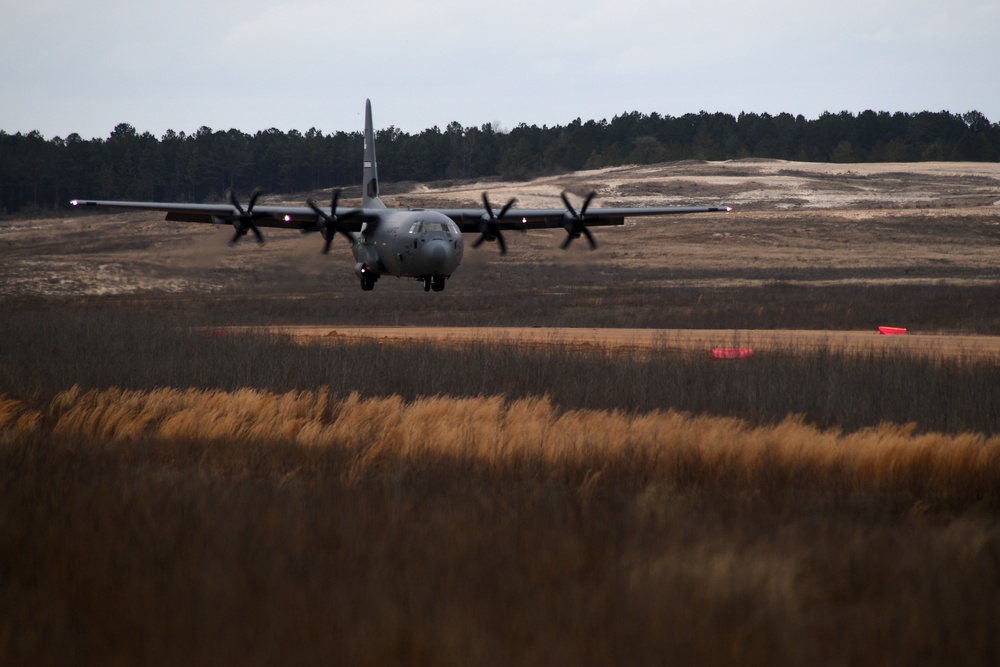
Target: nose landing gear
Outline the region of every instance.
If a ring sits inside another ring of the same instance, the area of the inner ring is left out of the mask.
[[[446,276],[440,275],[434,276],[424,276],[424,292],[432,290],[436,292],[440,292],[444,290],[445,286]]]

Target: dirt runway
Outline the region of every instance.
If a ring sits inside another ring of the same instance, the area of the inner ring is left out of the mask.
[[[616,328],[482,327],[288,326],[275,326],[268,331],[309,339],[375,339],[386,342],[427,341],[450,345],[458,345],[472,341],[506,341],[539,345],[566,345],[581,348],[611,348],[704,350],[708,354],[716,348],[750,348],[756,350],[792,350],[824,348],[863,352],[871,350],[898,350],[921,355],[1000,360],[1000,337],[992,336],[928,334],[883,335],[876,331],[757,330],[639,329]]]

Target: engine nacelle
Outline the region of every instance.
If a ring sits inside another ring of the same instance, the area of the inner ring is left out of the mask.
[[[366,265],[369,270],[373,270],[380,273],[384,270],[378,250],[375,244],[370,242],[357,243],[352,249],[358,265]],[[359,270],[356,266],[356,272]]]

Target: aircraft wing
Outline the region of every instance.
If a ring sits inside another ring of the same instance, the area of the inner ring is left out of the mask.
[[[688,207],[675,206],[669,207],[615,208],[589,208],[581,217],[586,226],[600,226],[623,225],[625,218],[638,217],[651,217],[680,214],[727,212],[732,211],[729,206],[711,207]],[[519,228],[524,229],[562,228],[573,219],[565,208],[549,209],[515,209],[511,208],[502,218],[497,219],[503,229]],[[475,209],[434,209],[454,220],[463,233],[480,233],[484,212],[482,208]]]
[[[73,199],[70,204],[80,207],[112,208],[159,211],[166,213],[165,219],[172,221],[218,224],[238,212],[232,204],[203,204]],[[589,226],[623,225],[625,218],[731,211],[730,207],[675,207],[610,208],[589,208],[583,216],[583,221]],[[257,226],[298,230],[315,225],[317,217],[313,210],[304,206],[263,205],[252,208],[254,222]],[[546,209],[511,209],[499,220],[505,228],[541,229],[562,227],[568,221],[566,208]],[[464,233],[478,233],[484,213],[483,208],[464,208],[460,209],[427,209],[437,211],[452,219]],[[337,211],[343,227],[349,231],[359,231],[364,222],[376,219],[386,211],[375,209],[361,209],[337,206]]]
[[[230,204],[197,204],[162,202],[141,202],[74,199],[70,202],[72,206],[160,211],[166,214],[165,219],[171,221],[216,224],[225,224],[229,222],[226,218],[240,213]],[[300,206],[263,205],[252,208],[253,223],[259,227],[298,230],[309,228],[317,223],[317,214],[309,208]],[[363,223],[379,216],[375,210],[354,209],[347,207],[338,207],[338,215],[344,217],[340,224],[346,231],[359,232]],[[328,211],[329,207],[323,209]]]
[[[240,213],[232,204],[204,204],[92,200],[76,199],[71,201],[73,206],[158,211],[164,212],[166,220],[171,221],[216,224],[232,223],[231,217]],[[602,226],[623,225],[625,218],[662,216],[680,214],[728,212],[730,207],[673,207],[614,208],[589,208],[578,219],[587,226]],[[257,227],[296,230],[308,229],[317,225],[317,214],[307,206],[263,205],[252,208],[252,221]],[[496,220],[502,229],[532,229],[559,228],[572,223],[574,219],[565,208],[539,209],[512,209]],[[484,208],[464,208],[460,209],[425,209],[438,211],[454,221],[463,233],[481,233],[484,217]],[[376,220],[387,213],[382,209],[363,209],[337,206],[337,212],[341,227],[348,232],[359,232],[363,223]]]

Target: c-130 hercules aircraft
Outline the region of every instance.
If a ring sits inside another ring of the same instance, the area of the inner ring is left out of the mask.
[[[423,281],[425,291],[443,291],[446,281],[459,268],[464,252],[464,233],[480,234],[472,245],[475,249],[485,242],[498,242],[501,254],[507,253],[503,231],[563,227],[568,235],[560,247],[567,248],[573,240],[584,236],[592,249],[597,245],[587,226],[623,225],[626,217],[695,213],[728,212],[730,207],[589,208],[595,193],[590,192],[577,212],[563,192],[564,209],[514,209],[515,198],[495,212],[485,192],[482,209],[443,209],[389,208],[380,200],[370,100],[366,101],[362,200],[360,208],[338,207],[339,190],[333,190],[331,206],[324,209],[309,199],[306,207],[280,206],[255,206],[261,190],[255,190],[244,209],[233,193],[229,192],[230,204],[198,204],[88,200],[71,200],[73,206],[85,206],[166,211],[166,220],[202,223],[231,224],[235,230],[230,246],[251,231],[259,243],[264,243],[260,227],[298,230],[302,232],[319,232],[325,240],[323,254],[327,253],[337,233],[349,240],[356,261],[355,270],[363,290],[371,291],[381,275],[413,278]]]

